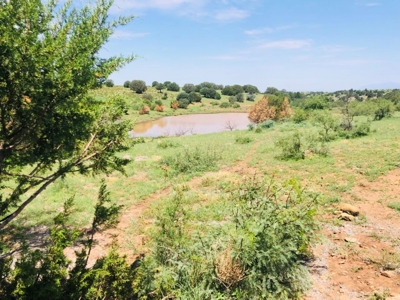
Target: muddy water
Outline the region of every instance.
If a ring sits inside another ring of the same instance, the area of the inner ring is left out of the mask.
[[[210,133],[216,132],[227,131],[231,128],[235,130],[240,129],[246,129],[248,124],[250,123],[247,117],[248,113],[224,113],[220,114],[199,114],[175,116],[166,117],[153,121],[146,122],[135,125],[133,129],[130,133],[131,137],[147,137],[170,136],[175,136]]]

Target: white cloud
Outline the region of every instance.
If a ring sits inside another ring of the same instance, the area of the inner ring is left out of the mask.
[[[228,21],[242,19],[246,18],[251,14],[247,11],[245,10],[241,10],[233,7],[228,9],[220,11],[215,14],[214,18],[219,21]]]
[[[364,50],[365,48],[360,47],[354,48],[356,47],[351,47],[340,45],[326,45],[320,47],[321,50],[326,52],[333,53],[345,52],[356,51]]]
[[[271,28],[273,27],[266,27],[257,29],[249,30],[244,31],[245,34],[248,35],[252,36],[264,34],[267,34],[279,31],[290,29],[296,27],[296,25],[285,25]]]
[[[369,3],[365,4],[366,6],[371,7],[375,6],[379,6],[382,4],[380,3]]]
[[[274,29],[273,29],[269,27],[266,27],[264,28],[249,30],[244,31],[245,34],[247,35],[251,35],[251,36],[255,35],[259,35],[265,33],[270,33],[274,32]]]
[[[266,42],[255,48],[257,49],[298,49],[306,47],[311,45],[312,41],[313,40],[309,39],[307,40],[282,40],[278,41]]]
[[[112,36],[111,35],[111,39],[130,39],[143,37],[149,35],[149,33],[147,32],[132,32],[120,30],[116,30]]]
[[[152,8],[164,10],[172,9],[176,8],[185,4],[194,4],[203,1],[199,0],[116,0],[114,3],[114,7],[121,10],[134,9],[145,9]]]

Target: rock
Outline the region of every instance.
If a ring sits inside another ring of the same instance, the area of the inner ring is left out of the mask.
[[[355,238],[349,237],[347,237],[343,239],[345,240],[345,241],[350,243],[354,243],[358,244],[359,243]]]
[[[341,203],[338,208],[343,212],[350,214],[354,216],[360,215],[359,214],[359,209],[353,205],[345,203]]]
[[[385,277],[390,278],[392,278],[396,276],[396,273],[393,271],[381,271],[380,274]]]
[[[341,213],[338,218],[346,221],[354,221],[355,217],[352,215],[345,213]]]
[[[334,215],[338,215],[342,213],[342,211],[338,210],[340,211],[334,211],[333,213]]]

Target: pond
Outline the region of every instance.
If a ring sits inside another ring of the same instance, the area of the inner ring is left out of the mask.
[[[170,136],[176,136],[211,133],[224,131],[246,129],[250,122],[247,117],[248,113],[223,113],[219,114],[196,114],[164,117],[157,120],[140,123],[134,126],[132,131],[129,132],[131,137],[147,137]]]

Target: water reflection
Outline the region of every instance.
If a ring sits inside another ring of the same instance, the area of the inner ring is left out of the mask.
[[[225,113],[223,114],[198,114],[190,115],[172,116],[166,117],[153,121],[146,122],[135,125],[133,129],[130,133],[131,137],[146,137],[169,136],[176,136],[209,133],[240,129],[246,129],[249,122],[247,113]]]

